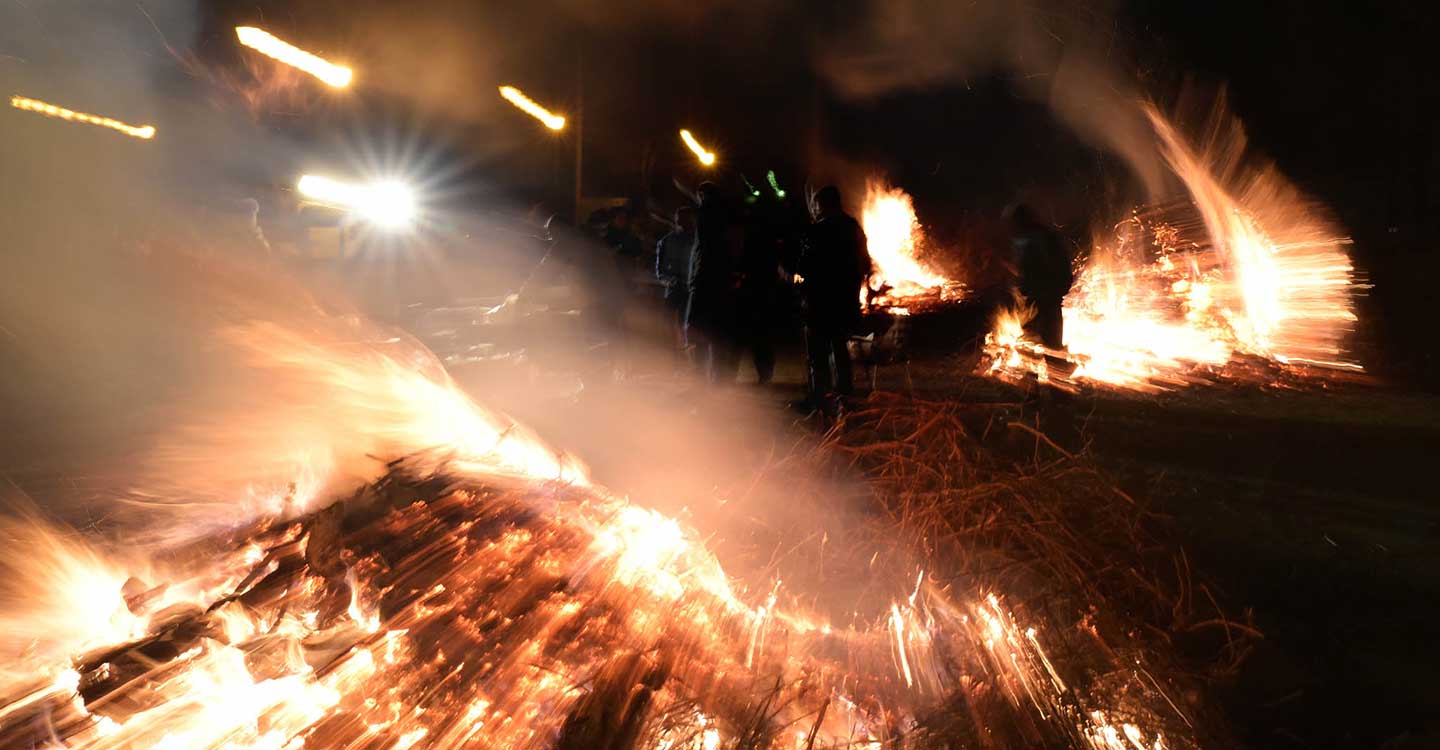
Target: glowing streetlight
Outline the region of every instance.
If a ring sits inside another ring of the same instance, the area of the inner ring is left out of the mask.
[[[11,97],[11,107],[69,121],[86,123],[114,130],[136,138],[148,140],[154,137],[156,130],[152,125],[135,126],[109,118],[75,111],[37,100],[16,95]]]
[[[297,183],[297,188],[301,194],[317,203],[346,210],[380,227],[394,229],[406,227],[413,221],[417,213],[417,202],[413,190],[408,186],[395,180],[385,180],[363,184],[351,184],[316,175],[303,175]]]
[[[716,160],[716,155],[712,152],[705,149],[695,138],[690,131],[683,129],[680,132],[680,137],[685,144],[696,156],[703,166],[712,166]]]
[[[235,29],[240,43],[280,62],[306,72],[334,88],[345,88],[352,82],[353,72],[350,68],[330,62],[290,44],[259,28],[243,26]]]
[[[566,121],[565,117],[554,114],[532,100],[516,88],[509,86],[500,86],[499,91],[501,96],[521,110],[545,124],[549,129],[558,131],[564,128]]]

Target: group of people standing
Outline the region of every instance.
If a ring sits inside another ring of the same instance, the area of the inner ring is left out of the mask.
[[[655,275],[664,286],[667,304],[675,319],[678,345],[692,350],[698,371],[711,385],[734,381],[742,353],[751,354],[759,384],[769,383],[775,370],[775,336],[791,283],[799,294],[806,337],[810,403],[818,405],[826,398],[851,394],[854,385],[847,341],[860,324],[862,295],[872,268],[861,224],[844,212],[840,191],[831,185],[815,194],[809,225],[792,226],[780,206],[755,205],[737,210],[713,182],[700,185],[694,205],[676,210],[672,230],[658,241],[655,256]]]
[[[813,194],[807,222],[788,215],[783,202],[732,201],[715,183],[705,182],[694,192],[692,203],[675,210],[669,231],[656,242],[652,274],[663,290],[676,348],[710,385],[734,383],[742,355],[751,355],[758,384],[770,383],[776,366],[775,341],[798,300],[804,331],[808,393],[800,404],[809,408],[832,407],[854,392],[854,377],[849,344],[860,328],[873,268],[862,224],[845,211],[840,189],[830,185]],[[1063,349],[1062,302],[1072,282],[1070,246],[1053,227],[1041,221],[1024,205],[1016,204],[1005,210],[1009,241],[1006,265],[1012,272],[1012,288],[1033,313],[1026,326],[1032,336],[1054,353]],[[627,215],[612,221],[603,237],[621,266],[632,267],[644,254]]]

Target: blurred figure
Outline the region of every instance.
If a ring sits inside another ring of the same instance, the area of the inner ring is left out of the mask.
[[[691,262],[690,293],[686,319],[687,336],[694,346],[703,375],[711,385],[734,382],[738,357],[736,350],[736,301],[737,291],[736,256],[728,209],[715,183],[705,182],[697,190],[696,240]]]
[[[691,262],[696,240],[696,223],[695,210],[687,205],[675,210],[672,230],[659,240],[656,247],[655,276],[663,287],[666,307],[672,316],[676,350],[683,353],[688,346],[685,334],[685,317],[689,302],[691,275]]]
[[[605,245],[615,253],[615,261],[622,274],[628,278],[638,268],[644,252],[642,243],[633,226],[633,209],[628,205],[617,210],[611,217],[603,238]]]
[[[249,257],[271,257],[271,247],[259,223],[260,205],[255,198],[246,197],[238,199],[224,199],[216,202],[208,222],[211,236],[237,254]]]
[[[806,236],[798,269],[805,309],[805,335],[809,378],[809,406],[813,408],[827,403],[831,394],[846,396],[853,394],[853,371],[848,349],[848,340],[858,328],[862,314],[860,296],[873,269],[863,229],[855,219],[844,212],[840,192],[835,186],[826,186],[816,194],[812,211],[815,220]]]
[[[1027,206],[1017,203],[1006,208],[1005,217],[1010,225],[1012,251],[1017,291],[1034,310],[1034,317],[1024,327],[1047,348],[1058,351],[1064,347],[1062,303],[1073,282],[1072,260],[1064,239],[1055,228],[1039,221]]]

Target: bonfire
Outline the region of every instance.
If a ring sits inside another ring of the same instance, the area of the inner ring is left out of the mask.
[[[467,397],[438,370],[418,366],[416,356],[317,340],[310,334],[263,326],[238,337],[264,350],[271,366],[300,371],[331,389],[338,414],[358,415],[394,456],[380,477],[339,498],[291,487],[253,508],[248,520],[144,550],[32,527],[17,532],[5,640],[9,660],[0,692],[0,748],[209,748],[741,748],[1025,746],[1150,750],[1194,746],[1196,730],[1165,679],[1148,668],[1141,648],[1114,644],[1084,607],[1034,608],[990,583],[1022,584],[1023,578],[944,566],[934,549],[912,550],[939,567],[882,569],[870,573],[885,591],[866,612],[841,625],[806,607],[778,580],[752,586],[730,578],[694,528],[597,487],[580,466]],[[972,519],[929,541],[949,545],[970,527],[1040,577],[1093,564],[1086,559],[1002,544],[992,502],[1009,482],[984,473],[949,416],[906,408],[858,415],[807,458],[882,457],[909,492],[886,492],[896,528],[913,532],[923,494],[943,497]],[[898,429],[943,451],[923,470],[950,478],[921,479],[910,449],[864,435]],[[1024,562],[1034,551],[1049,556],[1056,569]]]
[[[1137,209],[1116,225],[1112,236],[1098,237],[1064,304],[1065,350],[1051,352],[1025,335],[1024,326],[1031,312],[1022,304],[999,312],[987,340],[985,372],[1010,381],[1033,375],[1065,389],[1082,383],[1155,392],[1218,380],[1274,382],[1280,373],[1318,375],[1363,369],[1346,355],[1346,339],[1356,323],[1355,296],[1363,288],[1345,250],[1350,241],[1326,219],[1323,211],[1300,195],[1273,167],[1247,167],[1244,133],[1221,112],[1215,114],[1208,138],[1196,149],[1153,107],[1145,108],[1163,156],[1187,191],[1185,199]]]

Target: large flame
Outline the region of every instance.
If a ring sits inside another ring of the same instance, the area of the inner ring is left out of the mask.
[[[987,341],[990,372],[1008,378],[1031,371],[1061,385],[1082,381],[1140,389],[1164,389],[1221,377],[1242,377],[1253,370],[1240,366],[1244,360],[1268,362],[1280,367],[1360,370],[1345,354],[1343,343],[1354,327],[1355,272],[1345,250],[1348,240],[1324,218],[1323,211],[1302,197],[1273,167],[1246,171],[1244,138],[1237,126],[1215,127],[1197,152],[1154,107],[1146,108],[1164,158],[1187,189],[1188,201],[1138,210],[1116,226],[1114,237],[1100,238],[1064,303],[1065,351],[1048,351],[1023,336],[1021,309],[1002,311]],[[1052,372],[1049,363],[1068,358],[1071,373]]]
[[[898,303],[910,298],[925,296],[952,297],[959,289],[959,285],[920,260],[919,253],[925,243],[925,235],[916,215],[911,197],[904,190],[890,187],[879,179],[869,179],[860,220],[867,239],[873,270],[870,286],[876,293],[876,301],[882,303]]]
[[[871,623],[837,627],[785,600],[779,580],[754,593],[729,578],[694,528],[590,485],[583,471],[516,424],[475,404],[420,352],[265,324],[234,331],[255,365],[286,372],[314,389],[298,408],[321,408],[336,431],[349,432],[377,460],[411,456],[377,483],[343,501],[257,505],[227,528],[151,549],[62,536],[34,525],[8,534],[3,645],[11,661],[0,683],[0,747],[238,749],[595,747],[713,748],[759,742],[761,725],[779,733],[769,747],[900,747],[928,716],[960,716],[1000,743],[1147,750],[1183,745],[1146,706],[1158,702],[1149,682],[1097,695],[1075,688],[1051,660],[1046,641],[1064,642],[1064,632],[1025,626],[997,593],[944,591],[919,579],[894,596]]]

